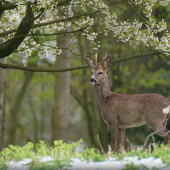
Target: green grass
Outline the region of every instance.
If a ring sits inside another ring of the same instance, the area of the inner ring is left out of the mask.
[[[137,165],[139,166],[135,165],[134,164],[133,162],[126,164],[125,168],[122,170],[139,170],[140,169],[145,170],[149,170],[146,166],[142,165]]]
[[[152,153],[150,154],[147,149],[133,152],[128,152],[124,154],[120,154],[116,153],[117,154],[109,153],[102,155],[100,154],[98,149],[93,148],[82,150],[84,151],[79,152],[74,148],[79,148],[81,143],[83,142],[82,138],[80,141],[69,144],[64,143],[62,140],[56,141],[54,142],[54,146],[49,148],[47,146],[45,142],[44,141],[40,141],[40,143],[36,144],[29,142],[23,147],[10,145],[6,148],[3,149],[0,154],[0,169],[7,169],[5,162],[9,162],[11,160],[18,161],[22,160],[26,158],[30,158],[33,160],[32,161],[29,165],[31,170],[42,169],[40,170],[50,169],[48,170],[56,169],[60,169],[64,167],[70,166],[71,159],[74,158],[78,158],[82,160],[97,162],[103,161],[108,159],[108,157],[115,157],[119,160],[123,159],[125,157],[129,157],[138,156],[138,159],[146,158],[152,156],[156,158],[161,158],[164,163],[168,166],[170,166],[170,149],[168,146],[166,147],[162,144],[158,148],[154,143],[154,148]],[[123,169],[130,170],[134,170],[142,168],[148,170],[146,169],[148,168],[143,165],[137,166],[133,164],[133,162],[125,165],[127,166]],[[49,156],[53,158],[55,160],[42,163],[40,163],[40,159],[45,156]]]

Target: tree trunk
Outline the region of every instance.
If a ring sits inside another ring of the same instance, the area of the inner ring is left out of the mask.
[[[38,119],[36,113],[35,109],[34,111],[34,107],[33,98],[32,100],[31,95],[28,95],[29,103],[30,110],[32,115],[33,123],[33,128],[34,126],[33,131],[33,137],[34,135],[33,141],[34,143],[38,143],[39,136],[38,129],[38,122],[39,124]]]
[[[18,91],[17,90],[16,94],[13,99],[12,103],[10,107],[10,112],[8,124],[7,137],[7,144],[14,144],[12,145],[16,144],[16,137],[18,121],[19,112],[21,104],[26,92],[28,86],[30,82],[33,75],[33,72],[24,72],[24,76],[23,80],[20,85]]]
[[[62,72],[60,73],[55,73],[54,96],[54,104],[52,116],[51,139],[51,145],[53,145],[53,141],[61,139],[65,142],[67,142],[68,131],[69,105],[70,85],[70,72]],[[67,50],[66,49],[62,49],[62,53],[60,56],[56,56],[56,60],[55,67],[58,68],[65,68],[70,67],[70,57],[71,53]],[[62,35],[61,36],[57,36],[57,46],[60,48],[68,48],[72,40]]]
[[[5,146],[5,99],[6,83],[6,71],[5,69],[1,69],[0,67],[0,152]],[[4,59],[0,59],[0,63],[6,63],[6,58],[2,58]]]
[[[100,109],[97,102],[94,102],[96,101],[96,97],[94,93],[93,96],[90,95],[89,88],[82,88],[82,95],[78,95],[75,88],[71,88],[71,93],[83,109],[85,113],[85,117],[87,122],[87,131],[89,136],[88,145],[90,147],[94,147],[92,146],[99,147],[98,142],[96,136],[98,133],[100,140],[100,141],[105,151],[107,151],[109,142],[108,138],[108,134],[107,125],[103,120],[100,111]],[[81,33],[78,37],[78,45],[79,51],[82,57],[84,53],[85,55],[85,49],[87,49],[88,45],[89,42],[85,39],[81,37]],[[87,70],[83,69],[82,72],[81,80],[80,80],[82,84],[86,84],[88,80],[87,74]],[[82,59],[84,62],[84,57]],[[89,83],[89,86],[91,89],[90,85]]]

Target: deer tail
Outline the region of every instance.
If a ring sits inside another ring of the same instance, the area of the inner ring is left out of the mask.
[[[167,106],[167,107],[162,110],[164,114],[169,114],[170,112],[170,105]]]

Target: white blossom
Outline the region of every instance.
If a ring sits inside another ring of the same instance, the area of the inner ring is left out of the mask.
[[[160,0],[160,5],[164,6],[168,5],[169,2],[170,4],[170,0],[162,0],[161,2]]]
[[[39,33],[41,34],[54,33],[54,34],[60,31],[67,31],[71,25],[75,30],[84,28],[81,34],[84,36],[94,44],[94,50],[100,49],[100,42],[98,42],[98,36],[100,35],[109,36],[111,32],[111,35],[117,40],[128,44],[134,47],[138,47],[141,43],[147,46],[151,46],[153,49],[161,51],[166,55],[170,55],[170,36],[167,30],[167,25],[166,20],[162,19],[158,21],[152,16],[152,12],[155,4],[159,4],[164,7],[170,3],[170,0],[159,0],[161,1],[153,0],[128,0],[128,3],[141,7],[145,20],[144,22],[141,22],[137,19],[125,20],[121,20],[115,12],[111,10],[103,0],[77,0],[75,5],[81,7],[81,12],[88,12],[89,7],[93,11],[101,9],[96,15],[92,16],[87,16],[73,20],[75,22],[58,22],[51,24],[35,28],[31,30],[30,34]],[[34,16],[38,16],[42,7],[45,11],[45,17],[43,16],[35,20],[34,24],[46,23],[47,22],[62,19],[76,15],[76,13],[72,9],[72,5],[75,4],[75,1],[71,1],[68,5],[62,7],[63,12],[62,16],[58,14],[57,6],[58,2],[51,0],[37,0],[36,6],[33,5]],[[62,50],[57,47],[49,42],[45,43],[45,40],[39,41],[32,37],[34,36],[29,35],[23,41],[18,48],[18,51],[25,55],[26,58],[32,54],[32,51],[37,51],[39,58],[45,58],[43,57],[49,58],[50,56],[59,55],[62,53]],[[11,3],[18,4],[17,8],[10,10],[5,11],[5,15],[1,17],[0,24],[0,33],[13,29],[17,29],[21,21],[25,15],[26,9],[26,3],[30,2],[34,3],[35,0],[5,0]],[[10,40],[14,36],[15,32],[7,35],[0,37],[1,40],[6,41]],[[99,20],[98,27],[96,30],[92,29],[96,22],[96,18]],[[161,32],[162,36],[158,38],[157,34]]]

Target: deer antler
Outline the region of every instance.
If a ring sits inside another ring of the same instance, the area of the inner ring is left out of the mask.
[[[97,65],[97,58],[98,56],[96,52],[95,57],[95,65]]]
[[[104,58],[103,56],[101,63],[100,61],[100,65],[102,65],[102,64],[107,57],[107,53]]]

